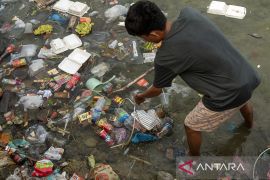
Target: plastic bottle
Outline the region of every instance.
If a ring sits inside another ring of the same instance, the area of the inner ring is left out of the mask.
[[[99,98],[97,102],[95,103],[95,107],[91,109],[92,115],[92,122],[95,123],[98,119],[99,121],[99,119],[101,115],[102,110],[105,105],[106,101],[104,97],[100,97],[102,98]]]
[[[26,59],[24,58],[20,58],[22,59],[16,59],[10,62],[3,66],[4,68],[9,67],[17,68],[20,67],[27,65]]]
[[[159,133],[157,133],[157,135],[160,139],[161,138],[166,135],[170,135],[172,132],[173,124],[173,120],[170,118],[169,117],[165,117],[165,121],[163,125],[163,127]]]
[[[124,109],[120,108],[116,108],[115,111],[115,113],[117,117],[117,121],[121,122],[119,123],[124,123],[127,118],[128,120],[129,116],[129,115]]]
[[[78,73],[77,73],[73,75],[72,78],[68,81],[66,85],[66,89],[73,89],[71,88],[75,87],[75,85],[79,82],[81,75]]]
[[[4,53],[0,56],[0,61],[1,61],[9,54],[15,51],[15,45],[14,44],[10,44],[6,49]]]
[[[9,152],[9,154],[13,161],[18,165],[23,165],[27,159],[26,157],[22,157],[19,153],[18,154],[16,150],[15,152]]]
[[[133,128],[134,120],[135,119],[131,116],[129,116],[129,118],[124,121],[124,126],[130,130]]]
[[[17,78],[16,80],[12,79],[8,79],[4,78],[3,80],[2,78],[2,83],[4,84],[15,85],[19,85],[23,83],[19,80]]]
[[[79,101],[75,103],[74,108],[80,107],[87,103],[87,102],[91,100],[92,96],[88,96],[86,97],[80,98],[80,100]]]

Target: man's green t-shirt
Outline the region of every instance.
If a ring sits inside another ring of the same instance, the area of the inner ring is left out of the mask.
[[[170,31],[166,36],[160,48],[157,52],[155,60],[155,77],[153,85],[156,87],[161,88],[170,86],[173,79],[178,75],[193,89],[204,95],[202,99],[204,105],[211,110],[216,111],[221,111],[237,107],[249,100],[254,89],[261,83],[257,73],[233,45],[228,41],[220,30],[206,17],[192,8],[188,7],[182,10],[177,20],[173,23]]]

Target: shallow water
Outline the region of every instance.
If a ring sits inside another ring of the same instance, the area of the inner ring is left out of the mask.
[[[251,100],[254,107],[254,116],[255,124],[253,129],[249,131],[243,127],[233,131],[243,122],[242,118],[239,113],[229,121],[225,123],[218,129],[211,133],[203,133],[203,143],[201,149],[202,155],[218,155],[231,156],[236,155],[249,156],[247,155],[256,156],[266,148],[270,141],[270,119],[268,115],[270,100],[269,82],[270,72],[270,64],[268,60],[270,56],[270,50],[269,46],[270,42],[270,0],[264,0],[257,1],[251,0],[239,1],[241,0],[226,1],[227,4],[231,4],[243,6],[247,8],[247,14],[245,18],[241,20],[215,15],[206,14],[206,7],[210,4],[210,0],[170,0],[166,1],[158,0],[156,2],[164,12],[168,13],[168,18],[172,20],[177,17],[181,8],[185,6],[191,6],[198,9],[216,23],[224,33],[248,60],[259,73],[261,77],[262,83],[256,90]],[[118,174],[124,179],[155,179],[157,172],[163,170],[175,175],[175,162],[167,159],[165,155],[166,149],[170,147],[175,148],[187,148],[184,136],[183,122],[186,115],[196,104],[200,99],[197,93],[193,91],[186,97],[182,97],[181,94],[173,94],[170,99],[170,105],[169,112],[175,121],[173,135],[162,139],[156,142],[129,146],[129,154],[150,162],[153,165],[149,165],[136,161],[133,167],[134,160],[123,154],[125,149],[117,148],[111,149],[95,134],[95,129],[90,126],[84,127],[75,123],[71,123],[68,128],[72,135],[69,139],[68,143],[65,147],[65,151],[64,158],[69,161],[79,161],[68,170],[83,176],[89,171],[86,158],[89,154],[93,154],[98,162],[108,162]],[[26,1],[20,1],[16,3],[8,3],[5,10],[0,13],[0,23],[8,21],[15,15],[26,21],[34,18],[44,22],[48,14],[47,10],[39,11],[33,16],[29,15],[35,10],[35,5]],[[108,4],[103,4],[98,0],[87,2],[92,8],[88,11],[99,10],[99,15],[92,20],[95,22],[94,32],[107,31],[113,34],[109,39],[113,39],[126,37],[133,39],[122,28],[118,28],[116,24],[105,24],[103,14],[104,10],[110,7]],[[105,80],[113,74],[119,75],[120,72],[130,81],[152,66],[148,64],[136,65],[131,65],[129,59],[118,61],[103,57],[96,60],[99,61],[105,61],[111,63],[112,69],[109,73],[105,75]],[[11,39],[17,44],[25,44],[34,42],[36,44],[43,45],[45,41],[32,35],[27,35],[17,39]],[[89,51],[98,52],[98,49],[93,42],[93,37],[90,35],[82,40],[90,43]],[[56,37],[62,37],[66,34],[61,33],[61,26],[57,26],[50,40]],[[97,146],[91,148],[84,143],[90,138],[97,140]],[[149,107],[154,107],[160,103],[159,98],[155,98]],[[247,34],[257,33],[263,38],[257,39]],[[20,11],[15,11],[21,6],[21,2],[26,5],[24,9]],[[86,66],[84,81],[86,80],[89,76]],[[127,91],[122,97],[129,97],[131,92]],[[153,73],[145,78],[151,82]],[[177,83],[184,84],[180,78],[176,78]],[[130,3],[133,1],[120,1],[120,4]],[[61,61],[59,60],[50,62],[53,64]],[[131,88],[132,91],[137,88]],[[256,67],[260,64],[260,68]]]

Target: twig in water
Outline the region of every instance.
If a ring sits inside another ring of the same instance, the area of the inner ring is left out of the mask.
[[[129,83],[125,86],[119,89],[112,92],[111,94],[112,94],[123,91],[130,87],[131,86],[144,77],[152,71],[154,70],[154,67],[151,68],[146,71],[146,72],[139,76],[135,79]]]
[[[144,163],[148,165],[152,165],[153,164],[149,162],[145,160],[144,160],[132,155],[128,155],[128,157],[129,157],[140,162]]]

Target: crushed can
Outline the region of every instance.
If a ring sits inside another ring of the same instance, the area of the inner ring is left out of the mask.
[[[66,99],[70,97],[70,96],[69,92],[55,92],[54,95],[55,98],[61,98]]]
[[[113,130],[113,126],[109,123],[105,120],[107,119],[101,119],[97,121],[96,124],[98,127],[102,128],[107,132],[109,132]]]
[[[113,84],[109,82],[110,83],[105,84],[102,88],[103,92],[109,94],[113,91]]]
[[[99,134],[100,137],[105,140],[106,143],[110,146],[114,145],[115,142],[114,141],[110,135],[109,135],[104,129],[100,131]]]
[[[91,122],[92,117],[91,112],[87,112],[85,113],[84,113],[78,116],[79,122],[82,123],[82,122],[88,120],[86,121]]]
[[[47,70],[48,75],[53,76],[58,74],[60,72],[55,68],[52,69],[48,71]]]
[[[141,87],[147,87],[149,85],[148,81],[143,78],[144,79],[140,79],[136,84],[140,86]]]
[[[72,76],[72,77],[67,83],[65,88],[67,89],[71,89],[76,86],[76,85],[79,81],[81,76],[79,73],[77,73]]]
[[[58,112],[54,111],[53,111],[50,116],[49,119],[52,120],[56,119],[58,115]]]
[[[84,180],[84,178],[80,176],[78,176],[75,172],[70,179],[71,180]]]
[[[115,103],[120,105],[124,103],[124,99],[119,96],[115,96],[113,99],[113,103],[114,101]]]

